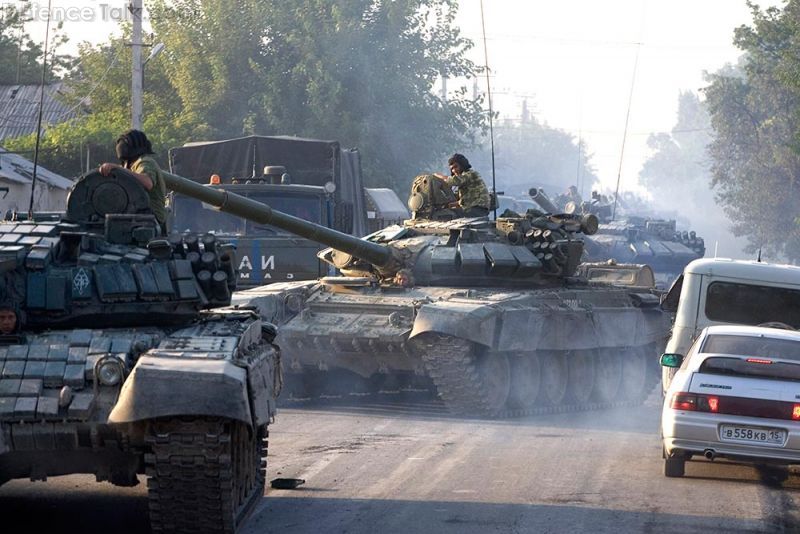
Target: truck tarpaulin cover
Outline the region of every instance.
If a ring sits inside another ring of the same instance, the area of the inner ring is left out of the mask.
[[[250,136],[228,140],[190,143],[170,150],[170,166],[173,173],[203,183],[208,183],[211,174],[219,174],[226,183],[233,178],[244,179],[263,176],[264,166],[284,166],[291,177],[291,183],[322,186],[329,182],[336,184],[335,201],[353,201],[353,213],[364,213],[364,204],[360,157],[357,149],[341,149],[339,142],[283,136]],[[363,225],[360,217],[354,217],[353,234],[364,235],[366,228],[358,228]]]

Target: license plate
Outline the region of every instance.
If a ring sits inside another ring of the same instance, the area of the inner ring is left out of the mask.
[[[779,445],[783,445],[786,440],[786,431],[781,429],[765,428],[744,426],[732,425],[720,425],[720,439],[724,441],[730,441],[754,443],[763,443]]]

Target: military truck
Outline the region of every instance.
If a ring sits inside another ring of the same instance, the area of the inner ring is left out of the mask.
[[[252,310],[228,307],[235,284],[232,247],[210,234],[169,241],[160,237],[160,227],[149,206],[148,194],[132,174],[116,168],[108,178],[94,171],[80,178],[70,192],[65,213],[15,217],[0,224],[0,309],[7,318],[0,330],[0,484],[19,477],[42,482],[49,477],[83,472],[120,486],[136,486],[139,475],[146,475],[152,531],[196,533],[235,532],[264,493],[267,428],[276,413],[276,399],[281,387],[280,356],[272,341],[276,331]]]
[[[305,220],[355,236],[362,236],[386,225],[395,223],[408,216],[403,204],[390,189],[364,189],[358,149],[343,149],[338,142],[283,136],[250,136],[242,138],[209,142],[193,142],[170,150],[170,167],[172,172],[200,183],[207,183],[221,190],[231,191],[269,205]],[[198,201],[177,195],[173,195],[169,227],[176,231],[210,232],[236,245],[236,262],[240,287],[251,287],[272,282],[315,279],[329,272],[329,267],[315,257],[322,247],[313,241],[292,235],[274,226],[259,225],[221,214],[213,214]]]

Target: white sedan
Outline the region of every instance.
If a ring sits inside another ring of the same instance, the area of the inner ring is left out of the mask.
[[[800,332],[771,328],[743,326],[712,326],[704,329],[686,355],[664,354],[661,358],[661,365],[678,369],[665,395],[661,423],[665,476],[679,477],[684,475],[685,462],[693,456],[703,456],[707,459],[726,458],[753,463],[786,465],[800,463]]]

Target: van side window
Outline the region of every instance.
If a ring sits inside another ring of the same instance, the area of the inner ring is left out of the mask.
[[[796,328],[800,327],[800,291],[785,288],[723,282],[714,282],[709,285],[706,299],[705,314],[711,321],[749,325],[754,325],[774,321],[783,322]]]

